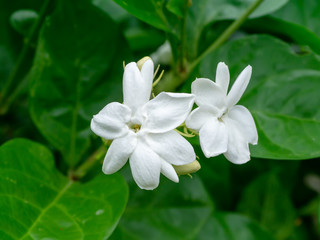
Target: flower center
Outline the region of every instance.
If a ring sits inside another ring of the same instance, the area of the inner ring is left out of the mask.
[[[134,132],[136,133],[139,132],[139,131],[141,127],[141,125],[137,124],[129,124],[129,128]]]

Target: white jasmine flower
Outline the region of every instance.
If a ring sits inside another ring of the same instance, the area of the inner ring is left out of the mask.
[[[138,63],[142,70],[140,71],[136,62],[132,62],[126,65],[123,77],[123,86],[124,104],[113,102],[104,107],[98,114],[94,116],[91,122],[91,128],[94,133],[103,138],[108,139],[114,139],[105,157],[102,169],[105,174],[111,174],[117,171],[124,166],[129,158],[130,165],[133,177],[139,187],[143,189],[151,190],[157,187],[159,183],[160,172],[172,181],[177,182],[179,181],[177,174],[172,165],[182,165],[190,163],[195,160],[195,154],[191,144],[175,131],[174,129],[184,122],[192,108],[194,101],[194,95],[190,94],[174,93],[170,93],[162,92],[153,99],[149,101],[151,93],[154,70],[154,65],[150,58],[142,64]]]
[[[228,160],[236,164],[241,164],[250,160],[250,155],[248,143],[257,144],[258,138],[256,127],[253,118],[248,109],[240,105],[235,105],[239,101],[245,90],[249,82],[252,71],[252,67],[248,66],[242,71],[236,80],[228,94],[227,93],[230,77],[228,67],[224,63],[220,62],[217,67],[216,76],[216,82],[203,78],[196,79],[192,84],[192,92],[196,97],[195,101],[198,106],[189,116],[186,121],[186,126],[199,132],[200,144],[204,155],[209,158],[223,153]]]

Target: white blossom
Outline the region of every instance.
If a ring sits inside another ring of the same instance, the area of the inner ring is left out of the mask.
[[[123,86],[124,104],[113,102],[104,107],[98,114],[94,116],[91,122],[91,128],[94,133],[103,138],[113,140],[109,149],[105,157],[102,169],[105,174],[111,174],[117,171],[124,166],[128,159],[134,180],[140,188],[150,190],[158,186],[161,173],[174,182],[180,181],[172,165],[183,165],[191,163],[195,160],[195,154],[193,148],[190,143],[177,133],[174,129],[184,122],[192,108],[194,101],[194,95],[190,94],[162,92],[150,101],[154,70],[153,62],[150,58],[142,66],[140,71],[136,62],[132,62],[126,65],[123,77]]]
[[[248,66],[242,71],[234,83],[228,94],[227,94],[230,77],[228,67],[224,63],[220,62],[217,67],[216,76],[216,82],[203,78],[196,79],[192,84],[192,93],[196,96],[195,101],[198,106],[189,116],[186,121],[186,126],[199,132],[200,144],[204,155],[209,158],[223,153],[228,160],[236,164],[241,164],[250,160],[250,153],[248,144],[257,144],[258,140],[258,136],[254,120],[248,109],[240,105],[236,105],[245,91],[250,79],[252,71],[252,67]]]

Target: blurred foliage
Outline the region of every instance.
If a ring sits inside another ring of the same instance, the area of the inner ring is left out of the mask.
[[[31,239],[143,239],[300,240],[319,239],[319,217],[320,170],[318,161],[320,156],[320,33],[319,18],[320,2],[316,0],[265,0],[231,36],[222,40],[218,48],[211,52],[205,53],[235,20],[240,18],[255,1],[183,0],[15,0],[0,0],[0,144],[0,240]],[[179,185],[161,177],[161,185],[155,191],[144,191],[137,187],[127,166],[118,174],[107,176],[100,172],[104,152],[100,152],[101,140],[90,132],[90,120],[103,106],[114,101],[122,102],[122,64],[138,60],[143,56],[162,53],[158,49],[166,40],[170,43],[172,55],[160,68],[165,70],[164,78],[159,84],[164,90],[189,92],[191,83],[197,77],[215,78],[215,69],[218,62],[223,61],[229,66],[232,83],[243,68],[250,64],[253,68],[253,75],[248,88],[240,102],[252,112],[259,132],[259,145],[251,147],[252,160],[243,166],[233,165],[222,156],[206,159],[201,152],[197,137],[191,139],[202,167],[193,177],[181,176]],[[76,172],[85,164],[92,166],[82,179]],[[199,64],[193,65],[199,59]]]

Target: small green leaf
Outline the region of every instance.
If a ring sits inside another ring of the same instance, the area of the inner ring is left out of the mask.
[[[293,233],[296,215],[295,210],[290,198],[289,193],[280,183],[276,174],[274,173],[268,173],[259,177],[250,183],[244,191],[238,206],[239,211],[256,220],[263,226],[271,232],[272,232],[276,239],[286,239]]]
[[[125,9],[130,13],[141,20],[157,28],[167,31],[172,31],[170,30],[168,21],[163,10],[163,8],[165,1],[163,0],[139,0],[139,3],[135,0],[114,0],[115,2]]]
[[[300,55],[296,54],[290,46],[277,39],[267,36],[252,36],[230,42],[214,52],[205,58],[200,65],[200,72],[194,72],[193,75],[215,79],[215,69],[219,61],[225,62],[229,67],[233,81],[242,70],[249,64],[253,67],[253,74],[248,87],[239,104],[248,108],[252,113],[255,119],[258,130],[259,138],[258,145],[251,147],[252,155],[256,157],[279,159],[304,159],[320,157],[320,109],[319,111],[320,100],[319,92],[320,86],[320,60],[318,56],[314,54],[310,54]],[[190,89],[191,81],[195,80],[190,78],[186,85],[185,90]]]
[[[20,239],[92,239],[99,240],[106,239],[113,231],[125,207],[128,195],[127,187],[123,178],[118,175],[106,176],[102,174],[96,178],[86,183],[75,182],[67,178],[57,171],[52,154],[43,145],[22,139],[16,139],[3,144],[0,149],[0,184],[1,188],[0,201],[0,238],[9,240]]]
[[[124,50],[128,52],[126,45],[119,32],[117,26],[104,12],[93,6],[86,0],[65,1],[61,0],[52,16],[47,20],[42,29],[39,40],[33,68],[30,77],[32,81],[30,92],[30,109],[32,118],[41,132],[53,146],[61,152],[66,162],[72,167],[77,164],[90,145],[90,119],[105,105],[111,101],[117,101],[121,99],[122,62],[128,54],[123,54]]]

